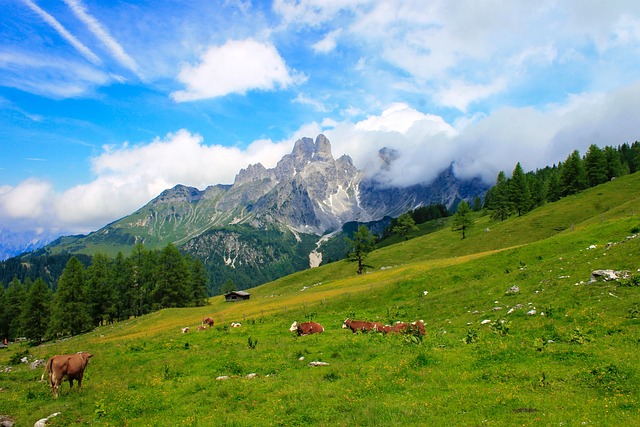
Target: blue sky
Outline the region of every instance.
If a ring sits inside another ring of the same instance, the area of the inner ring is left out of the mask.
[[[134,211],[164,190],[179,183],[204,188],[211,184],[232,183],[238,170],[258,161],[269,168],[292,149],[295,139],[325,133],[332,143],[334,158],[348,153],[360,169],[374,170],[376,151],[384,146],[396,148],[402,156],[384,178],[398,186],[429,180],[452,162],[461,177],[480,176],[492,183],[499,170],[510,172],[519,160],[527,171],[563,160],[574,148],[584,153],[590,144],[613,145],[639,140],[640,94],[640,1],[564,1],[294,0],[255,1],[135,0],[0,0],[0,230],[85,234]]]

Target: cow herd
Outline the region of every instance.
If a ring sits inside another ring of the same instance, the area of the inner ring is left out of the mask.
[[[68,380],[72,389],[74,380],[78,382],[78,388],[81,387],[85,369],[90,359],[93,355],[86,352],[79,352],[74,354],[55,355],[48,360],[41,378],[41,382],[47,373],[49,385],[54,396],[58,397],[59,387],[64,379]],[[422,320],[408,323],[398,322],[393,325],[387,325],[377,322],[354,320],[348,318],[343,322],[342,329],[350,329],[353,333],[362,332],[376,332],[384,334],[411,333],[421,336],[425,334],[424,324]],[[316,322],[300,322],[294,321],[289,330],[291,332],[295,332],[299,337],[324,332],[324,327]],[[210,317],[205,317],[199,326],[199,330],[214,326],[214,320]],[[241,327],[240,323],[232,322],[230,326],[234,328]],[[185,327],[180,329],[184,333],[189,332],[189,327]]]
[[[379,322],[364,321],[358,320],[353,320],[348,318],[343,322],[342,329],[350,329],[353,333],[362,332],[376,332],[384,334],[395,334],[409,332],[421,336],[425,335],[424,321],[421,320],[409,323],[401,322],[397,322],[393,325],[384,325]],[[289,332],[296,332],[298,336],[307,335],[324,332],[323,326],[315,322],[308,322],[298,323],[296,320],[291,326]]]

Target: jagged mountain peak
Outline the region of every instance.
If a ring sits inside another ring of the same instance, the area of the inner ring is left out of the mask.
[[[331,144],[324,134],[320,134],[316,138],[315,143],[312,138],[304,137],[296,141],[291,155],[293,158],[303,161],[330,161],[334,160],[331,151]]]

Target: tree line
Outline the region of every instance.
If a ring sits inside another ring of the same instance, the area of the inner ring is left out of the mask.
[[[563,162],[534,171],[525,173],[520,163],[516,165],[509,179],[503,170],[498,173],[495,185],[489,189],[485,195],[484,208],[488,210],[492,219],[502,221],[514,214],[520,216],[547,202],[552,202],[598,185],[620,176],[640,171],[640,141],[632,144],[626,143],[616,148],[611,146],[601,148],[594,144],[589,147],[585,155],[581,156],[578,150],[574,150]]]
[[[164,308],[175,307],[198,306],[206,304],[208,283],[208,277],[201,260],[183,254],[171,243],[161,250],[147,250],[142,244],[138,244],[127,258],[121,252],[113,259],[98,253],[93,256],[89,265],[85,267],[78,257],[72,256],[68,261],[55,285],[50,287],[42,278],[21,280],[15,277],[6,288],[0,285],[0,338],[11,340],[21,337],[37,342],[47,339],[75,335],[88,331],[97,326],[136,317]]]

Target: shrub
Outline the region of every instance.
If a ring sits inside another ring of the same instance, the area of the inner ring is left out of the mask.
[[[495,333],[501,336],[506,336],[509,332],[510,323],[508,320],[504,319],[496,319],[490,326],[491,330]]]

